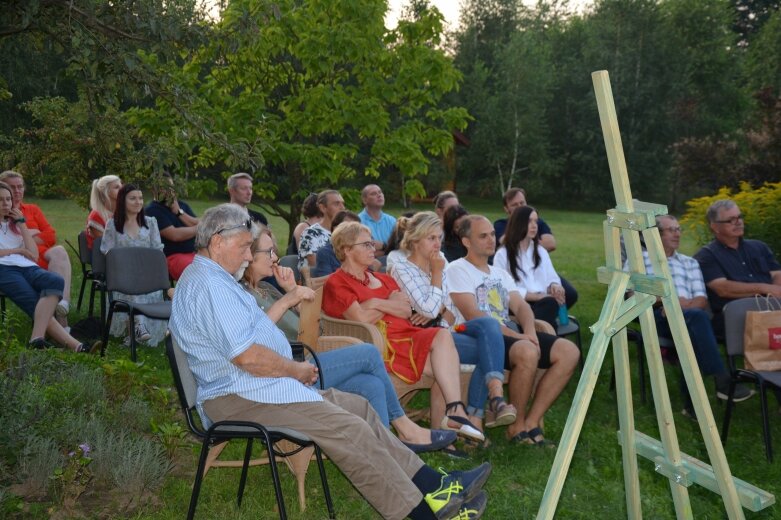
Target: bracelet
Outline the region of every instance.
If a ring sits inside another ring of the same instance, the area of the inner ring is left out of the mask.
[[[25,217],[20,217],[22,218],[16,219],[15,218],[14,223],[19,224],[27,222]]]

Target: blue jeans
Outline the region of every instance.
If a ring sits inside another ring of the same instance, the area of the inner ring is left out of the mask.
[[[30,317],[34,316],[35,308],[40,298],[55,295],[62,298],[64,286],[64,281],[62,277],[36,266],[23,267],[0,265],[0,289],[19,307]]]
[[[385,426],[389,427],[391,421],[405,415],[388,374],[379,351],[374,345],[365,343],[336,349],[318,354],[323,374],[325,389],[334,388],[342,391],[359,395],[367,399],[379,416]]]
[[[707,313],[701,309],[684,309],[683,314],[686,326],[689,334],[696,359],[702,375],[710,375],[723,374],[727,372],[719,351],[718,345],[710,319]],[[660,336],[672,337],[672,335],[667,318],[662,316],[660,309],[656,309],[654,313],[658,332]]]
[[[495,319],[488,317],[481,317],[470,320],[465,323],[466,328],[465,332],[453,333],[454,342],[462,364],[475,364],[475,369],[469,383],[467,398],[467,414],[482,418],[484,414],[484,408],[488,395],[488,384],[491,379],[497,379],[503,382],[504,350],[504,342],[499,323]]]

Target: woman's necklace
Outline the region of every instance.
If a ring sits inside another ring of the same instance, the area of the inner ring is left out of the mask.
[[[368,271],[364,271],[363,274],[364,275],[363,279],[351,273],[342,267],[342,271],[346,273],[346,274],[360,283],[365,286],[369,286],[371,282],[370,275],[369,277]]]

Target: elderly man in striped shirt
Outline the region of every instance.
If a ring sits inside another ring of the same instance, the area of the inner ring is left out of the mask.
[[[678,252],[681,235],[681,228],[676,218],[671,215],[656,216],[657,224],[670,271],[678,296],[697,362],[703,376],[710,375],[714,376],[718,399],[727,400],[730,378],[720,354],[718,344],[712,327],[708,310],[708,301],[703,276],[698,263],[695,259]],[[662,307],[658,307],[654,312],[659,335],[667,337],[672,336],[667,318]],[[733,400],[739,402],[750,398],[754,393],[742,385],[737,385]],[[643,254],[647,273],[653,274],[653,270],[646,250]],[[691,405],[687,403],[686,413],[692,415]]]
[[[248,420],[271,426],[285,426],[300,431],[313,439],[375,509],[385,518],[449,518],[470,519],[479,518],[485,509],[486,495],[482,488],[490,473],[490,464],[486,463],[470,471],[438,472],[427,466],[386,428],[365,398],[331,389],[321,392],[311,387],[318,377],[314,364],[293,361],[290,345],[284,334],[257,305],[253,297],[239,286],[232,276],[245,262],[251,261],[250,247],[257,232],[244,209],[232,204],[224,204],[206,211],[197,228],[196,243],[198,253],[177,284],[170,324],[171,330],[185,353],[198,385],[197,408],[204,422],[227,420]]]

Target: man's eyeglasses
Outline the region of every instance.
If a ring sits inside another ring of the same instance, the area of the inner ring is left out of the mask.
[[[349,246],[350,247],[362,246],[365,249],[374,249],[374,242],[372,241],[365,241],[367,242],[356,243]]]
[[[275,248],[269,248],[267,249],[259,249],[255,251],[254,255],[261,254],[267,254],[269,257],[269,259],[273,259],[274,255],[278,257],[277,249]]]
[[[247,219],[245,222],[232,226],[222,228],[215,232],[212,236],[236,229],[245,228],[251,232],[252,228],[252,223],[251,219]]]
[[[678,232],[679,234],[682,230],[683,229],[679,226],[671,226],[669,227],[664,227],[660,228],[660,230],[669,232],[674,233]]]
[[[728,223],[732,225],[737,225],[739,221],[744,221],[744,217],[743,213],[738,215],[727,219],[720,220],[716,220],[715,222],[721,224],[726,224]]]

